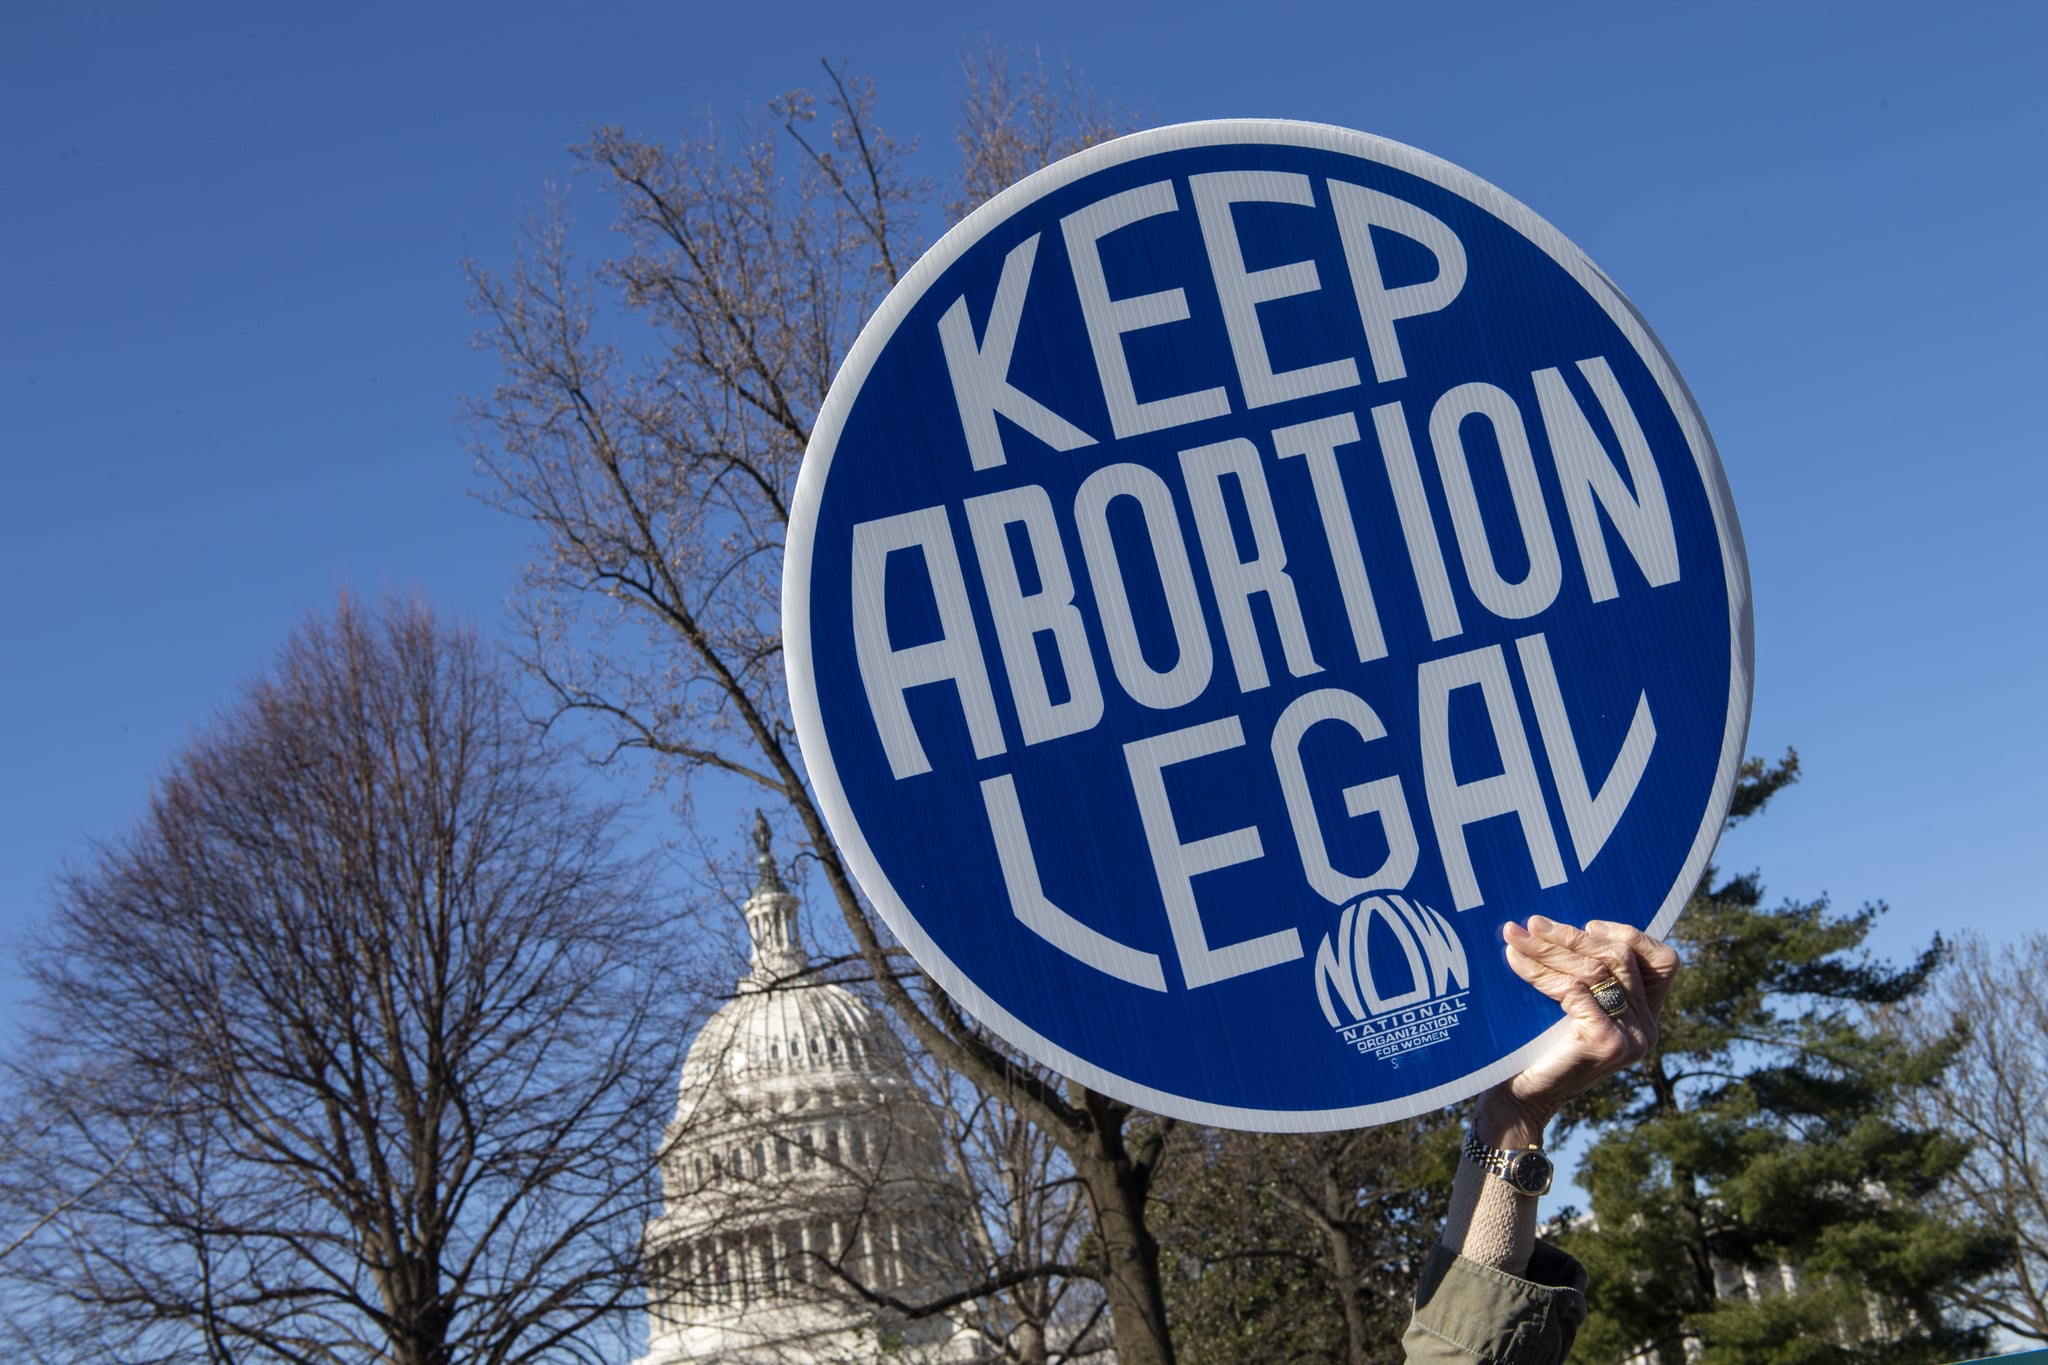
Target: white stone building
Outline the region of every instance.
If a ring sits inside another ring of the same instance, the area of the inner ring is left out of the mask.
[[[977,1338],[950,1317],[907,1322],[852,1286],[916,1304],[944,1291],[952,1261],[939,1248],[958,1243],[962,1202],[947,1173],[939,1115],[907,1078],[900,1043],[864,999],[814,973],[795,924],[798,899],[783,884],[770,853],[766,823],[756,817],[758,883],[744,910],[752,941],[751,969],[693,1042],[682,1070],[676,1115],[665,1134],[662,1162],[663,1212],[647,1226],[644,1243],[649,1271],[649,1351],[636,1365],[681,1365],[685,1362],[831,1362],[877,1358],[950,1361],[978,1359]]]

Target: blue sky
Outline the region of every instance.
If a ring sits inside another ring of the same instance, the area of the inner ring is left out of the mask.
[[[461,256],[504,260],[522,207],[570,167],[565,147],[601,121],[660,138],[816,79],[821,55],[876,77],[891,131],[921,135],[927,173],[948,177],[961,40],[979,35],[1067,60],[1157,121],[1246,114],[1328,120],[1412,142],[1489,178],[1553,221],[1632,295],[1679,364],[1715,431],[1745,527],[1755,588],[1759,657],[1751,752],[1800,748],[1809,776],[1768,817],[1725,842],[1723,865],[1761,868],[1774,893],[1893,904],[1878,946],[1895,955],[1965,925],[2002,937],[2041,921],[2044,627],[2043,250],[2047,9],[2037,5],[1114,6],[1060,3],[1023,10],[962,4],[546,7],[47,6],[0,20],[0,120],[11,145],[0,209],[1,712],[8,716],[0,792],[0,933],[10,940],[39,920],[57,864],[134,818],[153,776],[305,613],[330,606],[338,588],[412,587],[494,628],[523,548],[521,527],[477,503],[455,412],[493,377],[469,343]],[[578,188],[589,252],[603,250],[604,203]]]

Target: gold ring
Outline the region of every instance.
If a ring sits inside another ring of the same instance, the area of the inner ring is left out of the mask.
[[[1618,1017],[1628,1009],[1628,997],[1618,980],[1611,975],[1588,989],[1596,1004],[1610,1017]]]

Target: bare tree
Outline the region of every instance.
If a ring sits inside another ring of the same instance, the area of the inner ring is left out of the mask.
[[[1272,1135],[1182,1129],[1161,1195],[1166,1211],[1160,1233],[1169,1261],[1168,1300],[1189,1344],[1183,1357],[1196,1363],[1325,1362],[1329,1365],[1376,1365],[1404,1360],[1400,1339],[1411,1313],[1415,1284],[1446,1211],[1459,1130],[1449,1111],[1403,1122],[1348,1132]]]
[[[15,1069],[28,1116],[8,1164],[9,1215],[26,1238],[5,1262],[11,1317],[51,1355],[79,1360],[502,1363],[602,1359],[601,1330],[637,1304],[637,1239],[651,1189],[652,1142],[670,1097],[681,1029],[641,866],[620,856],[617,813],[586,803],[524,719],[489,650],[414,601],[372,611],[345,597],[333,618],[304,623],[238,704],[176,757],[134,829],[97,847],[58,882],[53,925],[28,962],[39,1020],[30,1056]]]
[[[1087,1198],[1061,1146],[1023,1116],[1008,1094],[979,1090],[925,1057],[918,1077],[944,1117],[945,1175],[956,1185],[953,1195],[966,1215],[950,1226],[957,1243],[944,1251],[950,1263],[976,1270],[970,1322],[991,1358],[1023,1365],[1062,1365],[1101,1356],[1109,1346],[1105,1298],[1090,1266]]]
[[[947,201],[948,214],[957,220],[986,200],[1043,166],[1140,126],[1137,116],[1120,102],[1101,97],[1071,66],[1063,65],[1056,81],[1040,53],[1034,51],[1030,64],[1017,63],[1009,49],[986,42],[961,53],[962,98],[959,105],[956,137],[962,156],[957,195]]]
[[[2048,1003],[2041,991],[2048,974],[2048,934],[2036,932],[1997,945],[1972,932],[1958,940],[1932,991],[1905,1010],[1891,1012],[1888,1019],[1918,1044],[1931,1045],[1960,1032],[1960,1051],[1935,1084],[1907,1094],[1908,1120],[1970,1143],[1972,1153],[1934,1198],[1953,1212],[1957,1224],[1988,1226],[2006,1236],[2012,1248],[2011,1260],[1998,1273],[1960,1289],[1956,1305],[2019,1338],[2048,1345]]]
[[[1087,1197],[1098,1266],[1125,1365],[1162,1365],[1173,1358],[1146,1200],[1169,1124],[1021,1064],[913,973],[854,884],[816,804],[797,753],[780,664],[779,607],[783,539],[796,470],[836,365],[876,301],[916,256],[921,215],[933,193],[905,170],[906,149],[879,129],[872,86],[832,70],[822,112],[809,94],[784,95],[729,148],[714,129],[670,150],[601,129],[577,154],[617,199],[620,251],[590,272],[574,264],[560,202],[532,227],[526,252],[502,275],[470,267],[482,345],[497,353],[503,375],[494,395],[471,406],[477,457],[496,503],[533,523],[540,543],[526,574],[525,659],[562,709],[604,716],[618,749],[651,753],[686,801],[693,782],[708,775],[750,785],[795,823],[875,987],[920,1047],[984,1092],[1009,1095],[1021,1115],[1056,1143]],[[1016,122],[1015,85],[992,79],[971,87],[960,130],[973,177],[962,204],[1033,154],[1114,132],[1043,85],[1054,134],[999,138]],[[625,337],[654,343],[629,361]]]

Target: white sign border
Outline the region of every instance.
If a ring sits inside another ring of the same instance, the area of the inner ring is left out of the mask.
[[[948,231],[902,278],[861,331],[830,387],[802,462],[788,525],[782,588],[782,622],[787,684],[800,747],[818,804],[855,880],[923,970],[973,1016],[1038,1062],[1105,1094],[1165,1115],[1216,1126],[1278,1132],[1339,1130],[1397,1121],[1468,1097],[1522,1070],[1564,1022],[1495,1062],[1429,1090],[1373,1104],[1310,1110],[1274,1110],[1211,1103],[1160,1090],[1108,1071],[1046,1038],[999,1005],[940,950],[897,894],[867,843],[845,795],[827,741],[815,689],[808,593],[819,505],[843,424],[872,367],[903,320],[941,274],[996,226],[1051,192],[1111,166],[1162,153],[1206,146],[1257,143],[1308,148],[1355,156],[1424,179],[1477,205],[1544,250],[1608,313],[1648,368],[1681,425],[1705,485],[1721,551],[1728,595],[1731,656],[1727,721],[1714,790],[1688,857],[1648,930],[1661,937],[1674,922],[1703,873],[1724,825],[1746,742],[1753,681],[1753,613],[1743,537],[1718,453],[1692,395],[1647,323],[1610,279],[1558,230],[1515,198],[1468,171],[1405,144],[1337,126],[1290,120],[1246,119],[1193,122],[1137,132],[1084,150],[1033,174],[995,196]]]

